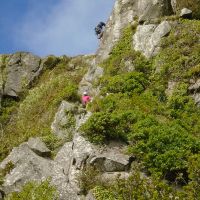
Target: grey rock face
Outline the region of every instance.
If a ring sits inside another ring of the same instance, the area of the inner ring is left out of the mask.
[[[191,95],[192,96],[194,100],[198,107],[199,105],[200,107],[200,91],[199,93],[200,89],[200,79],[196,79],[198,80],[190,80],[190,84],[191,83],[188,89],[190,91]]]
[[[74,124],[75,122],[74,114],[75,110],[75,105],[65,101],[62,101],[62,102],[56,114],[53,122],[51,126],[51,129],[54,134],[61,138],[69,138],[69,136],[73,134],[75,123],[73,127],[72,125],[74,119]]]
[[[0,168],[5,168],[6,164],[11,161],[15,166],[15,168],[10,172],[11,173],[6,175],[5,180],[3,185],[3,189],[6,194],[11,192],[14,191],[18,191],[20,190],[22,185],[24,185],[27,181],[31,180],[35,180],[38,181],[46,179],[51,175],[53,167],[53,163],[51,160],[43,158],[34,153],[29,147],[27,143],[23,143],[18,147],[14,148],[9,156],[1,163],[0,164]]]
[[[168,83],[168,87],[166,91],[165,92],[168,97],[171,97],[176,86],[177,86],[178,82],[174,81],[169,81]]]
[[[152,0],[148,1],[144,0],[140,0],[138,1],[139,19],[139,23],[146,21],[152,21],[150,20],[158,18],[162,16],[167,16],[173,14],[173,12],[171,4],[169,0]]]
[[[148,58],[149,58],[156,55],[158,53],[159,49],[159,44],[162,37],[166,36],[170,32],[171,28],[170,24],[166,21],[163,21],[161,24],[157,25],[153,24],[145,25],[139,25],[136,32],[133,37],[133,44],[134,48],[136,51],[140,51]]]
[[[97,65],[95,59],[94,59],[89,62],[91,63],[88,63],[89,67],[87,72],[83,77],[80,83],[79,84],[79,89],[78,93],[81,95],[82,95],[84,91],[88,91],[89,94],[93,96],[96,96],[99,92],[97,87],[96,89],[93,85],[94,81],[101,77],[103,74],[103,69]]]
[[[170,0],[148,0],[150,1],[142,0],[117,0],[115,3],[113,11],[109,19],[106,24],[106,27],[102,38],[99,43],[99,47],[96,53],[97,55],[96,61],[98,63],[107,58],[113,47],[120,38],[121,35],[124,28],[131,24],[134,24],[136,16],[138,19],[139,17],[139,22],[150,21],[161,17],[164,16],[173,14],[173,11]]]
[[[184,8],[181,10],[180,17],[189,19],[192,18],[192,11],[186,8]]]
[[[97,60],[96,58],[97,63],[98,63],[107,58],[112,49],[114,45],[119,39],[121,35],[122,31],[128,24],[133,22],[134,21],[134,17],[137,16],[138,9],[137,8],[138,0],[117,0],[115,3],[112,13],[106,24],[106,27],[102,38],[99,42],[99,47],[96,53],[97,55]]]
[[[30,138],[27,143],[30,149],[37,154],[42,157],[47,157],[51,156],[51,152],[44,143],[45,142],[42,142],[40,138]]]
[[[129,168],[130,160],[129,162],[130,157],[123,154],[118,153],[118,151],[114,152],[113,153],[112,150],[110,152],[101,154],[94,157],[90,162],[90,164],[96,167],[101,171],[106,172],[112,172],[127,171]]]
[[[41,61],[40,57],[34,55],[30,53],[22,53],[21,52],[10,55],[10,57],[6,67],[6,75],[5,86],[3,89],[3,95],[7,95],[13,97],[18,97],[21,92],[23,92],[24,88],[33,82],[33,81],[40,73],[42,69],[42,66],[40,65]]]

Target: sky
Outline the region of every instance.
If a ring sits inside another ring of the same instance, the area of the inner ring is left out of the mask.
[[[107,21],[112,11],[115,0],[1,0],[0,13],[0,54],[5,54],[14,53],[18,51],[26,51],[42,57],[52,54],[58,56],[65,55],[72,56],[95,53],[98,47],[98,40],[95,35],[94,28],[100,21]]]

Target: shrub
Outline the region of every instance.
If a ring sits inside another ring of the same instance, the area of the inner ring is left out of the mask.
[[[123,112],[118,112],[112,113],[104,112],[94,113],[85,124],[82,125],[81,130],[82,130],[84,135],[87,136],[90,141],[99,144],[103,143],[112,139],[120,139],[124,141],[127,141],[127,136],[131,129],[132,122],[133,123],[136,119],[137,115],[132,111],[125,111]]]
[[[14,192],[9,195],[4,199],[6,200],[20,200],[24,199],[35,200],[58,200],[58,194],[56,191],[55,187],[51,186],[49,180],[47,180],[40,183],[40,184],[36,182],[30,182],[24,185],[21,192]]]
[[[179,124],[175,122],[166,124],[161,124],[152,119],[150,120],[144,119],[142,124],[141,120],[133,126],[133,131],[129,137],[133,144],[130,147],[131,152],[136,153],[145,163],[148,169],[152,172],[158,172],[164,177],[174,181],[173,176],[177,177],[178,172],[184,172],[186,177],[185,176],[186,181],[188,179],[186,172],[188,168],[188,159],[191,155],[200,152],[200,141],[196,140],[196,138],[188,134],[188,132]]]
[[[89,190],[93,189],[96,185],[100,185],[103,183],[101,183],[99,175],[100,175],[100,171],[99,171],[93,167],[91,166],[86,166],[82,171],[78,177],[77,178],[82,193],[85,195],[87,194]]]
[[[144,91],[148,84],[148,81],[146,77],[143,73],[139,72],[130,72],[132,73],[128,73],[121,75],[117,75],[103,81],[102,80],[102,84],[103,90],[102,88],[102,93],[106,94],[107,93],[129,93],[127,94],[136,93],[140,93],[143,91]]]

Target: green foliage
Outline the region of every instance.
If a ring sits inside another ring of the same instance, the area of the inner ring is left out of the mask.
[[[130,26],[125,29],[120,40],[116,44],[112,50],[108,59],[103,62],[102,67],[103,65],[105,75],[115,75],[130,71],[137,70],[145,73],[149,73],[151,69],[151,61],[147,60],[142,54],[133,50],[132,49],[132,37],[137,27],[137,25],[133,26]]]
[[[127,180],[123,179],[119,179],[111,185],[107,186],[97,186],[92,190],[95,197],[95,199],[100,200],[108,199],[109,200],[126,200],[135,199],[144,200],[149,199],[154,200],[158,200],[162,199],[163,200],[175,199],[179,196],[178,192],[174,189],[170,188],[167,184],[162,181],[158,179],[149,178],[145,176],[142,176],[141,173],[137,167],[134,167],[134,172],[133,170],[132,174]]]
[[[58,194],[55,188],[56,187],[51,186],[49,180],[47,180],[40,183],[40,184],[36,182],[30,182],[24,185],[21,192],[14,192],[6,197],[5,200],[23,200],[27,199],[32,200],[58,200]]]
[[[172,176],[173,172],[176,173],[177,171],[181,172],[187,170],[188,164],[188,160],[189,156],[196,153],[200,151],[200,141],[196,140],[196,138],[188,134],[186,130],[177,123],[175,122],[167,124],[160,124],[155,121],[145,119],[142,124],[141,120],[133,126],[133,130],[134,130],[130,136],[133,144],[130,149],[133,152],[143,159],[145,164],[151,172],[158,172],[169,179],[174,179],[171,177],[168,177],[169,173]]]
[[[61,146],[64,145],[65,141],[66,143],[66,139],[62,139],[57,137],[57,136],[53,134],[49,134],[49,135],[44,136],[43,135],[42,140],[51,151],[52,153],[52,157],[54,157],[54,156],[58,151]]]
[[[191,20],[181,20],[177,26],[174,26],[169,36],[162,41],[162,49],[158,56],[154,60],[154,65],[160,68],[160,79],[174,80],[178,80],[178,81],[182,80],[185,76],[188,77],[188,70],[192,72],[192,68],[197,69],[200,61],[199,53],[200,55],[199,31],[200,33],[200,22],[197,20],[189,21]]]
[[[6,174],[10,173],[10,172],[14,167],[14,165],[11,161],[7,163],[4,169],[0,169],[0,186],[3,184],[5,176],[6,176]]]
[[[131,35],[130,28],[125,30],[130,34],[124,34],[119,42],[113,50],[110,56],[103,64],[105,70],[105,74],[100,81],[101,85],[101,96],[94,99],[89,108],[95,112],[91,118],[83,125],[82,130],[89,140],[96,143],[102,143],[114,139],[119,139],[129,143],[129,152],[134,155],[143,162],[147,170],[151,174],[155,174],[172,182],[183,184],[189,183],[187,187],[191,188],[194,183],[198,186],[197,181],[190,181],[191,177],[189,167],[189,159],[200,152],[200,142],[199,138],[200,122],[199,117],[200,113],[200,109],[196,107],[195,103],[188,92],[189,81],[191,78],[195,80],[199,77],[200,49],[199,37],[200,27],[199,21],[180,20],[178,24],[174,26],[172,31],[169,36],[163,39],[161,51],[156,57],[148,61],[137,53],[132,50],[130,46],[124,47]],[[169,81],[173,81],[177,83],[170,97],[166,95],[166,91]],[[128,70],[125,66],[126,60],[133,66],[132,70]],[[140,67],[136,68],[135,62],[138,58]],[[109,195],[105,197],[109,200]],[[132,55],[137,55],[136,58]]]
[[[108,79],[106,79],[106,76],[103,82],[102,80],[102,86],[104,86],[103,90],[102,88],[102,93],[106,94],[107,93],[125,93],[125,92],[129,94],[134,93],[140,93],[145,90],[146,87],[148,83],[147,77],[142,73],[140,72],[132,72],[130,73],[126,73],[121,75],[117,75],[112,77]]]
[[[93,167],[91,166],[86,166],[82,171],[78,177],[77,178],[82,193],[85,195],[87,194],[87,192],[93,188],[94,188],[94,186],[98,185],[102,185],[102,184],[99,177],[100,173],[100,171],[99,171]]]
[[[81,129],[84,133],[83,134],[88,137],[89,140],[97,144],[100,144],[112,139],[120,139],[124,141],[127,141],[127,135],[130,131],[131,125],[135,120],[136,116],[134,112],[130,111],[126,111],[122,112],[114,112],[116,113],[102,112],[94,113],[90,119],[84,124],[82,125]]]
[[[0,123],[2,127],[1,126],[2,130],[4,126],[9,122],[11,114],[12,113],[16,110],[17,102],[17,101],[12,98],[7,97],[3,97],[1,101],[0,112]]]

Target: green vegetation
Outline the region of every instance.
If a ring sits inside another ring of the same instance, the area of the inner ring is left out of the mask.
[[[16,103],[14,100],[7,99],[3,100],[2,105],[3,105],[1,113],[0,121],[2,125],[1,129],[1,133],[0,142],[1,143],[0,150],[0,161],[4,158],[14,146],[16,146],[25,141],[30,137],[40,136],[45,137],[48,142],[52,148],[56,149],[58,145],[63,143],[63,141],[59,141],[52,136],[50,128],[52,122],[56,112],[62,100],[74,102],[80,101],[80,98],[77,93],[78,84],[82,78],[83,74],[85,73],[86,65],[81,56],[76,59],[72,60],[73,70],[69,65],[69,58],[61,58],[49,57],[45,63],[46,68],[44,72],[34,84],[32,88],[28,92],[21,101]],[[58,141],[54,144],[52,144],[56,141],[54,140]],[[49,67],[46,67],[48,63]]]
[[[14,164],[12,162],[8,162],[5,167],[4,169],[0,169],[0,187],[4,182],[4,178],[6,175],[6,174],[10,173],[10,171],[14,168]]]
[[[56,200],[58,199],[58,195],[56,189],[52,186],[50,184],[49,180],[47,180],[40,183],[34,182],[30,182],[24,185],[21,192],[14,192],[9,195],[4,199],[7,200],[23,200],[27,199],[32,200]]]
[[[119,182],[108,188],[97,185],[94,190],[97,199],[145,199],[143,191],[147,191],[147,195],[146,199],[169,199],[169,195],[172,195],[172,200],[176,197],[180,199],[196,199],[200,191],[199,173],[200,137],[200,119],[199,121],[200,110],[196,105],[188,90],[191,79],[195,80],[199,77],[200,51],[199,32],[200,34],[200,21],[180,20],[173,28],[169,36],[163,39],[161,52],[154,58],[148,61],[137,52],[133,51],[127,44],[128,40],[131,44],[131,28],[126,29],[120,41],[113,50],[110,56],[103,64],[105,71],[105,75],[100,79],[101,93],[99,97],[95,98],[89,108],[94,113],[91,117],[81,128],[85,136],[92,142],[99,144],[105,143],[112,139],[122,140],[128,143],[128,147],[127,152],[137,157],[137,162],[141,162],[148,175],[152,177],[152,184],[149,184],[149,178],[136,181],[137,184],[133,185],[135,179]],[[176,83],[173,92],[170,96],[165,95],[169,81]],[[167,180],[171,185],[175,184],[183,186],[182,193],[169,185],[165,184],[160,180]],[[129,61],[129,67],[126,66],[126,61]]]
[[[176,0],[176,6],[178,11],[179,11],[183,8],[188,8],[192,10],[193,12],[193,17],[200,19],[200,7],[199,0]]]

